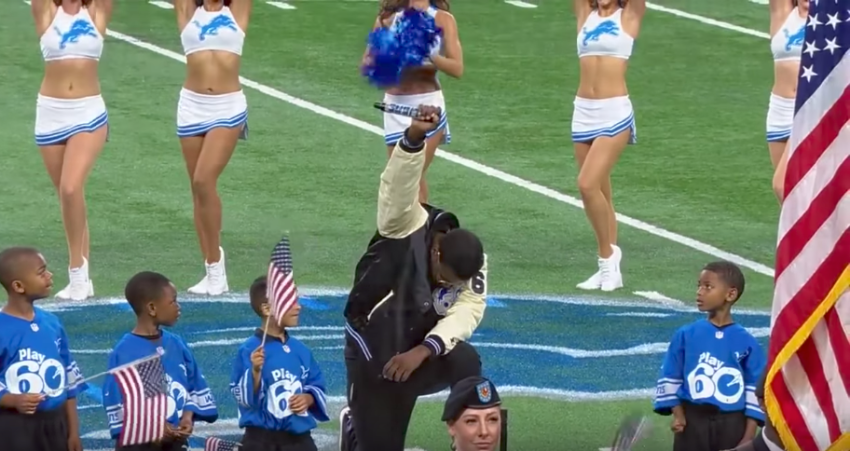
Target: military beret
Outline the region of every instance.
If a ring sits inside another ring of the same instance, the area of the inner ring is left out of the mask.
[[[493,383],[487,379],[479,376],[472,376],[458,382],[452,387],[448,398],[445,403],[442,421],[447,422],[456,420],[467,409],[485,409],[501,405],[500,398]]]

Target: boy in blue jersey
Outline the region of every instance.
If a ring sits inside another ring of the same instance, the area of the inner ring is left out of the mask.
[[[706,318],[679,328],[674,335],[663,364],[654,402],[655,413],[673,416],[671,428],[674,432],[674,451],[714,451],[730,449],[753,439],[758,426],[764,424],[764,414],[755,395],[756,385],[767,361],[758,342],[746,329],[732,321],[731,308],[744,292],[745,281],[741,270],[733,263],[721,261],[710,263],[704,267],[699,277],[696,303],[700,311],[708,313]]]
[[[194,421],[215,422],[218,416],[216,402],[187,344],[178,336],[161,328],[176,325],[180,315],[176,289],[167,277],[153,272],[141,272],[131,278],[125,288],[125,297],[137,316],[137,323],[131,332],[124,335],[109,355],[108,369],[115,368],[162,351],[161,361],[166,374],[168,399],[166,434],[162,443],[152,443],[123,447],[117,446],[116,451],[175,451],[187,449],[188,437],[192,434]],[[113,376],[108,374],[103,385],[103,403],[107,414],[111,437],[118,440],[122,432],[124,415],[122,394]]]
[[[250,301],[252,309],[261,319],[261,327],[241,345],[234,361],[230,387],[239,407],[239,426],[245,430],[240,451],[317,451],[310,432],[316,428],[318,421],[328,421],[324,379],[318,364],[306,346],[288,334],[286,328],[297,326],[301,306],[297,303],[283,315],[280,325],[269,321],[265,343],[261,347],[266,320],[270,315],[270,308],[266,294],[267,284],[265,276],[254,281],[250,289]]]
[[[57,316],[33,306],[34,302],[50,296],[52,285],[52,276],[40,252],[34,248],[16,247],[0,251],[0,283],[7,292],[7,302],[0,311],[0,438],[2,451],[82,451],[76,396],[87,389],[80,371],[70,352],[67,334]]]

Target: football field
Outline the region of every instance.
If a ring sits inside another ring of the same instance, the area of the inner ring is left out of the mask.
[[[638,144],[626,149],[613,176],[626,288],[613,293],[585,293],[574,288],[595,270],[595,243],[577,194],[569,128],[578,70],[571,1],[464,0],[452,4],[464,47],[466,71],[461,81],[443,77],[453,141],[440,152],[429,172],[432,203],[457,213],[463,225],[479,233],[489,256],[489,309],[473,341],[482,355],[485,373],[498,385],[510,412],[510,451],[595,450],[609,446],[620,417],[635,410],[651,413],[650,399],[666,344],[676,328],[699,317],[692,305],[697,272],[709,260],[730,259],[743,267],[748,281],[737,319],[765,344],[768,331],[778,207],[770,188],[771,172],[763,128],[773,73],[767,38],[768,6],[746,0],[663,0],[650,5],[630,64],[629,87],[637,118]],[[241,142],[219,185],[224,205],[223,240],[232,295],[215,299],[184,297],[183,316],[175,330],[189,342],[218,400],[221,414],[217,424],[196,427],[196,434],[238,438],[235,405],[227,389],[231,360],[238,346],[257,325],[244,294],[252,280],[265,272],[271,249],[285,230],[291,235],[297,281],[306,294],[301,327],[293,333],[311,346],[324,371],[336,413],[344,395],[342,308],[356,262],[374,231],[378,178],[386,159],[379,112],[371,107],[382,95],[361,78],[357,68],[378,3],[358,0],[268,2],[256,0],[243,59],[243,83],[249,103],[250,140]],[[174,13],[164,2],[117,0],[99,76],[110,117],[110,138],[86,188],[92,243],[91,274],[98,299],[82,303],[48,304],[64,321],[81,368],[88,375],[105,370],[107,353],[135,319],[120,297],[126,280],[141,269],[166,273],[182,291],[198,281],[204,272],[192,223],[191,195],[175,131],[176,102],[185,71]],[[33,140],[34,105],[43,70],[28,4],[16,0],[6,5],[0,23],[4,57],[0,94],[3,163],[0,167],[0,247],[22,244],[41,247],[53,269],[57,290],[67,283],[67,254],[58,203]],[[449,441],[439,420],[442,403],[422,401],[408,433],[408,447],[434,451],[448,449]],[[79,399],[86,450],[110,447],[96,380],[91,391]],[[638,450],[668,449],[667,419],[657,418],[655,431]],[[323,451],[336,446],[334,421],[314,434]]]

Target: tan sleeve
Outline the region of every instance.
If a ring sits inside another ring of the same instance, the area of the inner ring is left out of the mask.
[[[381,176],[378,200],[377,227],[381,236],[392,239],[400,239],[408,236],[423,226],[427,220],[427,213],[418,201],[419,195],[419,185],[425,161],[425,154],[424,149],[417,152],[409,152],[402,150],[397,143],[395,148]]]
[[[458,342],[468,340],[473,334],[482,320],[486,307],[487,281],[487,260],[485,254],[484,265],[476,276],[472,278],[458,296],[452,306],[448,309],[446,314],[428,334],[423,344],[427,346],[437,355],[445,354],[451,351]]]

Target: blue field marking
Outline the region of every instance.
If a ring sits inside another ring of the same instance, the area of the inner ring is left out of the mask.
[[[485,318],[472,340],[482,357],[485,374],[493,379],[504,395],[519,394],[567,400],[606,400],[648,398],[652,392],[659,367],[668,342],[676,328],[702,317],[694,309],[683,306],[658,305],[632,299],[621,300],[581,297],[532,297],[499,295],[490,297]],[[219,403],[221,420],[210,427],[199,425],[197,429],[231,437],[239,434],[235,405],[228,390],[231,360],[237,348],[261,323],[251,310],[244,294],[213,299],[193,298],[182,299],[182,318],[174,330],[189,343]],[[126,302],[114,299],[49,305],[60,317],[68,330],[74,355],[85,374],[94,374],[106,369],[107,357],[113,344],[134,325],[134,315],[125,310]],[[303,297],[302,324],[291,332],[311,348],[325,375],[331,400],[341,403],[345,384],[345,372],[342,354],[343,337],[342,316],[345,294],[320,290]],[[110,447],[103,408],[94,408],[101,403],[99,381],[95,380],[90,390],[81,396],[81,424],[87,450]],[[770,319],[767,312],[750,312],[737,317],[749,329],[765,344]]]

